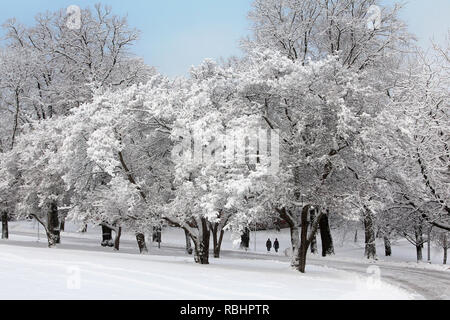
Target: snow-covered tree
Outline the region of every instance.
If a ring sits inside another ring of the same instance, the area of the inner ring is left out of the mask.
[[[379,137],[385,136],[383,152],[387,168],[385,171],[395,172],[384,177],[391,185],[393,210],[400,208],[434,226],[449,231],[449,168],[448,164],[449,156],[448,142],[449,138],[449,116],[448,112],[449,98],[448,92],[449,84],[449,62],[445,57],[445,51],[438,51],[438,55],[427,56],[419,52],[411,57],[411,62],[404,68],[401,79],[392,92],[393,100],[392,107],[388,109],[383,117],[387,125],[379,130]]]
[[[108,91],[97,94],[92,103],[86,104],[77,109],[62,122],[66,128],[63,145],[60,150],[59,161],[62,165],[61,174],[66,184],[66,188],[73,191],[72,206],[69,216],[84,223],[89,222],[113,226],[114,231],[124,227],[135,232],[141,252],[147,251],[143,235],[155,224],[158,216],[155,207],[164,196],[158,190],[169,185],[167,161],[170,155],[170,140],[168,134],[159,132],[154,125],[145,121],[146,117],[143,106],[148,97],[162,88],[168,82],[157,75],[147,85],[131,87],[117,92]]]
[[[2,163],[2,169],[7,173],[9,186],[14,186],[13,191],[17,193],[15,207],[15,213],[18,218],[34,217],[45,228],[48,238],[49,247],[51,247],[60,242],[58,210],[58,206],[62,206],[69,194],[65,192],[64,183],[57,171],[59,166],[56,155],[61,144],[60,136],[61,132],[55,125],[56,120],[49,120],[42,123],[33,123],[27,126],[17,140],[15,149],[4,155]]]
[[[35,26],[24,27],[12,19],[4,24],[6,36],[6,48],[0,52],[0,96],[2,119],[1,153],[10,152],[2,163],[7,171],[18,171],[8,176],[12,179],[6,184],[25,192],[20,200],[22,208],[16,210],[32,214],[44,224],[46,219],[31,211],[42,211],[44,206],[52,207],[46,211],[54,212],[52,229],[59,230],[57,220],[58,212],[57,205],[64,206],[73,195],[72,190],[65,190],[62,184],[63,162],[52,162],[54,158],[59,159],[59,148],[64,141],[60,134],[65,131],[62,123],[71,110],[91,101],[97,90],[117,90],[138,83],[147,81],[154,72],[152,68],[147,67],[141,60],[134,57],[128,51],[138,38],[138,32],[128,26],[126,19],[113,15],[110,8],[96,5],[94,10],[88,9],[82,10],[80,28],[69,28],[67,21],[68,17],[64,10],[37,15]],[[34,201],[33,197],[39,200],[36,208],[26,207]],[[17,141],[22,128],[26,128],[20,142]],[[8,210],[14,211],[13,204]]]
[[[445,231],[437,233],[436,242],[443,250],[443,263],[444,265],[447,264],[448,256],[448,250],[450,246],[450,241],[448,232]]]
[[[171,107],[172,117],[172,137],[177,144],[173,152],[174,175],[173,186],[173,194],[166,208],[165,219],[184,229],[194,242],[196,263],[208,264],[210,234],[212,231],[215,257],[219,257],[221,244],[226,226],[234,225],[235,233],[242,231],[236,222],[238,212],[244,211],[245,196],[251,193],[248,176],[251,172],[246,162],[245,150],[247,150],[247,158],[252,157],[250,148],[246,149],[245,140],[246,133],[243,127],[251,127],[255,122],[240,107],[240,99],[237,95],[237,73],[231,68],[222,67],[207,59],[201,66],[191,69],[191,79],[185,82],[186,90],[173,93],[179,98],[177,105]]]
[[[261,52],[265,49],[276,49],[292,60],[298,60],[305,65],[310,57],[313,60],[320,60],[325,58],[329,55],[336,55],[344,66],[362,70],[375,62],[380,63],[385,57],[386,52],[398,46],[399,42],[407,43],[410,37],[406,31],[405,24],[397,17],[402,6],[396,5],[392,8],[383,5],[377,0],[341,0],[337,1],[323,0],[255,0],[248,17],[252,23],[253,35],[243,41],[244,48],[258,48]],[[380,16],[373,16],[373,8],[379,9]]]
[[[140,60],[130,55],[129,49],[136,43],[140,33],[128,25],[127,19],[113,14],[111,8],[98,4],[93,8],[81,9],[80,28],[69,28],[68,21],[70,17],[64,9],[37,15],[33,26],[25,27],[14,19],[9,20],[3,25],[6,33],[7,47],[19,50],[25,50],[32,53],[35,58],[36,73],[28,77],[37,92],[33,98],[35,105],[36,117],[40,119],[50,118],[54,115],[64,115],[71,109],[91,100],[95,89],[108,87],[119,88],[146,81],[153,71]]]

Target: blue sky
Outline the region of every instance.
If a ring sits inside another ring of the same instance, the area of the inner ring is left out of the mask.
[[[137,55],[144,57],[147,63],[157,67],[162,72],[170,76],[186,74],[190,67],[199,63],[205,58],[216,58],[240,54],[238,39],[249,33],[249,25],[246,19],[252,0],[132,0],[128,1],[118,0],[15,0],[13,1],[2,1],[0,12],[0,21],[4,22],[7,18],[16,17],[21,23],[30,24],[37,13],[67,7],[74,4],[82,7],[91,6],[98,2],[110,5],[115,13],[122,15],[127,14],[131,25],[142,31],[141,39],[134,50]],[[408,0],[401,17],[409,24],[411,31],[417,35],[422,46],[426,47],[433,36],[439,42],[443,40],[450,26],[450,0]],[[385,3],[394,3],[386,0]]]

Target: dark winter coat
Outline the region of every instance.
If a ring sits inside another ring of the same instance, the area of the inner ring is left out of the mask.
[[[269,239],[266,243],[266,247],[269,249],[272,248],[272,243]]]
[[[280,246],[278,241],[277,239],[274,243],[274,247],[277,251],[278,250]]]

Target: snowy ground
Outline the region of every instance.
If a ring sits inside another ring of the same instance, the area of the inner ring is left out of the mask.
[[[347,273],[321,267],[309,267],[307,276],[303,276],[291,270],[286,262],[257,260],[223,259],[214,260],[210,266],[195,265],[190,257],[150,256],[57,249],[36,248],[8,245],[3,242],[0,246],[0,299],[231,299],[260,300],[283,299],[412,299],[412,295],[387,284],[371,282],[367,279]]]
[[[450,298],[450,293],[445,289],[447,277],[450,282],[450,273],[431,270],[414,270],[401,263],[383,262],[376,267],[365,262],[358,255],[362,252],[358,245],[346,249],[337,247],[337,257],[324,259],[311,256],[306,276],[290,270],[288,258],[282,253],[266,254],[263,246],[268,237],[279,239],[284,249],[288,243],[286,231],[279,233],[261,232],[257,234],[257,252],[242,252],[234,247],[229,235],[225,237],[223,257],[219,259],[211,259],[211,265],[201,266],[193,263],[193,258],[183,253],[184,233],[174,228],[164,232],[162,249],[152,247],[149,255],[138,255],[135,240],[132,235],[125,235],[122,239],[120,254],[99,246],[100,229],[90,227],[88,234],[79,234],[73,225],[68,225],[68,232],[63,233],[62,244],[56,249],[47,249],[45,236],[41,229],[40,242],[37,241],[37,226],[32,222],[22,223],[12,223],[10,227],[11,235],[9,241],[0,241],[0,284],[0,299],[221,299],[269,300],[274,299],[420,299],[422,292],[434,298]],[[395,245],[393,261],[413,261],[414,255],[400,245]],[[440,292],[421,290],[427,283],[431,286],[433,281],[427,280],[428,275],[437,281],[443,276],[443,288]],[[416,290],[412,290],[408,279],[414,279],[414,283],[424,281]],[[396,281],[399,273],[408,275],[406,280]],[[396,251],[403,254],[396,257]]]

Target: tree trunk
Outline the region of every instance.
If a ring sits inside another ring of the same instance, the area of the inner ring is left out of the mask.
[[[358,242],[358,229],[355,230],[354,243],[356,243]]]
[[[209,253],[210,235],[210,231],[207,220],[205,218],[201,218],[201,225],[198,226],[199,232],[199,237],[194,239],[195,249],[195,262],[199,264],[209,264]]]
[[[318,252],[317,239],[318,238],[314,237],[311,243],[311,253],[313,254],[317,254]]]
[[[223,239],[224,231],[222,230],[218,230],[219,228],[219,224],[217,223],[213,224],[215,225],[211,224],[210,225],[213,237],[214,254],[214,258],[220,258],[220,255],[221,247]]]
[[[213,238],[213,244],[214,258],[219,258],[220,256],[220,248],[219,250],[216,257],[216,248],[218,244],[218,224],[216,223],[214,224],[210,223],[210,230],[212,234]]]
[[[314,235],[311,244],[311,253],[313,254],[317,254],[318,252],[317,243],[317,239],[316,235]],[[316,212],[315,210],[311,210],[310,213],[310,222],[311,224],[315,221],[316,217]]]
[[[223,240],[224,235],[224,231],[223,228],[220,232],[217,248],[215,249],[214,253],[216,258],[219,258],[220,256],[221,248]],[[216,250],[217,249],[217,253]]]
[[[445,266],[447,263],[447,256],[448,246],[448,242],[447,235],[445,234],[443,234],[442,239],[444,252],[443,263]]]
[[[431,227],[428,232],[427,247],[427,262],[431,264]]]
[[[328,213],[327,214],[323,214],[319,222],[320,232],[322,243],[322,256],[324,257],[335,254],[333,241],[330,228],[329,222]]]
[[[59,226],[60,228],[58,213],[58,208],[56,203],[52,202],[50,205],[49,210],[47,216],[47,223],[48,229],[49,235],[48,233],[48,238],[52,238],[51,240],[49,239],[49,247],[53,247],[55,244],[59,244],[61,242],[60,239],[60,233]]]
[[[146,245],[145,236],[145,235],[141,233],[137,233],[136,236],[136,238],[139,250],[141,254],[143,254],[148,253],[148,249]]]
[[[444,251],[443,264],[446,265],[447,263],[447,256],[448,248],[446,247],[445,246]]]
[[[423,245],[416,245],[417,260],[418,262],[423,261],[423,252],[422,254]]]
[[[417,224],[415,227],[416,248],[417,258],[417,262],[423,261],[423,251],[422,253],[423,245],[423,231],[422,226],[421,224]]]
[[[308,247],[308,218],[309,206],[307,206],[303,208],[301,215],[301,230],[300,247],[298,253],[298,258],[299,264],[297,269],[302,273],[306,273],[306,262]]]
[[[307,231],[308,227],[307,223],[310,206],[305,206],[302,208],[298,207],[293,210],[295,210],[294,214],[288,214],[286,207],[283,212],[288,219],[285,219],[288,223],[290,227],[292,251],[292,259],[291,266],[304,273],[306,266],[306,257],[308,248],[306,246],[305,236],[307,239]],[[301,192],[301,188],[302,180],[300,171],[300,167],[296,166],[293,168],[294,188],[294,195],[297,202],[303,202]],[[299,238],[299,225],[301,228],[301,234]],[[292,146],[290,151],[296,152]]]
[[[290,230],[292,253],[291,267],[298,269],[300,265],[299,256],[299,228],[298,221],[294,220],[297,215],[293,215],[289,214],[286,208],[282,208],[284,209],[278,210],[282,219],[283,219],[288,223]]]
[[[2,221],[2,239],[9,239],[8,221],[8,214],[7,212],[3,212],[1,217]]]
[[[191,243],[191,239],[188,232],[185,229],[186,245],[186,254],[187,252],[190,256],[193,252],[193,251]]]
[[[65,231],[65,217],[62,217],[60,223],[60,231],[63,232]]]
[[[56,240],[55,236],[50,232],[47,232],[48,247],[51,248],[55,247],[57,243]]]
[[[111,246],[109,247],[113,246],[112,239],[112,229],[106,226],[107,225],[102,225],[102,246],[104,247]]]
[[[114,242],[114,250],[119,251],[120,247],[120,240],[122,231],[122,227],[118,227],[116,231],[116,234]]]
[[[366,208],[365,218],[364,216],[365,238],[365,255],[367,259],[376,259],[376,248],[375,235],[373,219],[373,214],[367,209]]]
[[[386,235],[385,234],[384,239],[385,253],[386,257],[390,257],[392,254],[392,249],[390,240],[388,236]]]
[[[300,264],[299,255],[299,251],[300,243],[299,239],[300,235],[300,231],[298,226],[293,226],[291,227],[290,228],[291,241],[292,251],[292,255],[291,266],[298,269]]]

